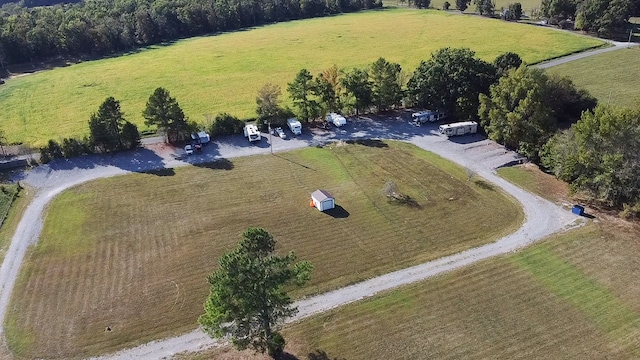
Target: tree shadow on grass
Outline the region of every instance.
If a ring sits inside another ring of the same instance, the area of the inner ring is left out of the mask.
[[[143,174],[147,174],[154,175],[162,177],[167,176],[174,176],[176,171],[172,168],[162,168],[160,169],[154,169],[140,172]]]
[[[285,157],[277,154],[273,154],[273,156],[286,160],[292,163],[300,166],[307,169],[315,171],[316,170],[305,165],[292,160]]]
[[[325,210],[324,213],[334,218],[345,218],[349,217],[350,213],[342,207],[339,205],[335,205],[334,209]]]
[[[380,148],[388,148],[388,144],[387,144],[381,140],[375,139],[357,139],[355,140],[347,140],[346,143],[351,144],[356,144],[365,146],[369,147]]]
[[[194,163],[193,166],[210,169],[213,170],[232,170],[234,167],[234,163],[229,160],[225,158],[221,158],[214,161],[201,163]]]
[[[474,182],[476,186],[477,186],[483,189],[491,191],[495,191],[495,186],[492,184],[486,181],[482,180],[475,180]]]
[[[326,351],[319,349],[317,349],[313,352],[308,354],[308,360],[346,360],[346,358],[334,357],[329,356]]]

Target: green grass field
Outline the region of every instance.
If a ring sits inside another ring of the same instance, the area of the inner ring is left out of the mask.
[[[160,86],[167,88],[179,102],[188,117],[198,122],[204,122],[206,116],[226,112],[242,117],[255,116],[255,98],[258,89],[268,82],[279,84],[287,101],[286,86],[301,68],[308,68],[314,75],[335,64],[342,68],[364,67],[381,57],[401,64],[406,71],[412,72],[421,60],[427,59],[432,52],[443,47],[470,47],[482,58],[491,61],[502,52],[511,51],[518,53],[526,62],[531,63],[602,45],[601,41],[552,30],[496,20],[432,10],[390,9],[275,24],[250,30],[184,40],[168,46],[158,46],[129,55],[77,64],[10,80],[0,88],[0,106],[3,110],[3,126],[9,142],[23,142],[38,146],[50,139],[88,134],[88,118],[109,95],[119,100],[128,119],[145,129],[141,113],[154,89]]]
[[[536,166],[532,164],[526,164],[528,165],[518,166],[504,167],[497,169],[498,175],[520,187],[534,194],[553,202],[564,202],[569,196],[569,188],[568,184],[559,180],[552,175],[543,172]]]
[[[194,329],[208,290],[205,276],[215,268],[219,255],[234,246],[248,226],[261,226],[270,231],[279,242],[279,251],[295,250],[300,259],[309,259],[316,266],[310,284],[294,293],[296,297],[322,292],[489,242],[516,229],[524,218],[516,203],[495,190],[467,180],[465,169],[406,143],[372,141],[362,145],[333,145],[329,148],[312,148],[271,156],[257,156],[235,159],[225,165],[182,168],[155,174],[135,174],[90,182],[63,193],[51,204],[39,243],[27,257],[15,290],[5,326],[9,347],[20,357],[65,358],[98,354]],[[308,207],[309,194],[317,188],[330,190],[341,209],[333,217]],[[394,181],[402,191],[417,201],[419,208],[391,204],[381,192],[387,179]],[[114,331],[104,332],[109,325]]]
[[[602,103],[628,107],[640,104],[640,88],[636,80],[640,77],[640,48],[636,47],[629,49],[625,49],[598,55],[554,67],[546,70],[550,73],[569,77],[579,87],[586,89]]]
[[[523,11],[525,15],[530,15],[533,9],[539,9],[541,5],[541,0],[522,0],[524,1],[519,1],[522,6]],[[502,0],[494,1],[496,11],[498,11],[502,8],[506,8],[516,1]],[[384,6],[391,7],[407,7],[406,2],[403,4],[396,0],[383,0]],[[431,2],[430,7],[437,9],[443,9],[443,5],[446,0],[436,0]],[[476,11],[476,7],[474,3],[470,3],[468,8],[464,13],[472,13]],[[455,1],[449,1],[450,5],[450,10],[455,10]]]
[[[319,349],[334,358],[359,359],[381,358],[388,359],[530,358],[631,359],[640,357],[640,287],[633,274],[640,270],[636,255],[640,248],[639,233],[625,234],[606,226],[591,224],[585,228],[570,232],[511,256],[487,261],[377,298],[321,315],[291,327],[285,333],[295,345],[289,350],[296,354],[305,355]]]
[[[283,333],[288,342],[287,351],[299,359],[464,359],[637,359],[640,355],[640,286],[636,279],[640,266],[636,256],[640,248],[640,229],[636,226],[592,222],[586,226],[560,235],[512,255],[492,259],[364,301],[319,315],[287,327]],[[212,358],[234,360],[249,358],[248,352],[239,353],[227,347],[194,354],[183,354],[176,359],[189,360]]]

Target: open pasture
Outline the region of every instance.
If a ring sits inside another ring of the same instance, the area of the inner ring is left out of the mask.
[[[255,99],[258,89],[268,82],[281,85],[284,99],[288,103],[286,87],[300,69],[307,68],[315,75],[335,64],[342,68],[364,67],[381,57],[400,64],[409,73],[434,51],[444,47],[469,47],[488,62],[505,51],[517,52],[528,64],[602,45],[601,41],[544,28],[436,10],[389,9],[275,24],[249,30],[183,40],[164,46],[156,46],[127,55],[82,63],[12,79],[0,88],[0,107],[3,111],[3,127],[9,142],[21,142],[41,146],[49,139],[75,136],[79,137],[88,134],[88,118],[109,95],[119,100],[128,119],[145,129],[141,113],[154,89],[161,86],[169,90],[192,120],[203,123],[208,115],[227,112],[242,118],[255,116]]]
[[[263,226],[277,238],[280,252],[295,250],[299,258],[309,260],[316,266],[310,284],[292,294],[297,297],[322,292],[489,242],[516,229],[524,217],[516,203],[480,180],[469,181],[463,168],[408,144],[394,142],[366,141],[357,145],[334,144],[324,148],[309,148],[288,153],[240,158],[211,165],[116,177],[87,183],[62,193],[50,206],[40,242],[27,257],[13,295],[5,327],[10,348],[20,357],[66,358],[99,354],[194,329],[208,290],[205,276],[215,268],[220,253],[235,246],[242,231],[251,226]],[[337,211],[327,215],[309,207],[309,195],[317,188],[326,189],[336,197]],[[391,203],[381,192],[387,180],[395,181],[401,191],[416,201],[418,206],[405,206]]]
[[[579,87],[586,89],[602,103],[628,107],[640,104],[640,88],[636,80],[640,77],[640,47],[629,48],[597,55],[547,69],[548,73],[569,77]]]

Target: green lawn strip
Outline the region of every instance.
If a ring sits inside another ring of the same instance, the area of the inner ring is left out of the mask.
[[[160,174],[137,174],[103,179],[84,184],[64,193],[50,205],[40,242],[28,256],[19,285],[14,292],[9,316],[22,328],[34,333],[35,343],[17,355],[27,357],[71,357],[96,355],[194,329],[208,290],[205,277],[214,269],[219,255],[236,244],[242,231],[249,226],[262,226],[275,235],[281,252],[295,250],[299,258],[309,260],[316,266],[310,284],[292,293],[296,297],[322,292],[487,243],[517,228],[524,217],[517,203],[499,192],[458,178],[465,170],[450,164],[446,167],[455,169],[455,176],[439,167],[440,157],[435,164],[426,161],[414,145],[384,141],[381,146],[347,145],[305,149],[286,153],[233,159],[230,171],[207,166],[181,168]],[[344,211],[335,218],[308,207],[309,194],[319,188],[330,191]],[[418,208],[391,203],[381,192],[387,180],[393,180],[402,191],[417,201]],[[456,227],[442,226],[443,218]],[[109,325],[114,331],[104,332]]]
[[[633,106],[640,101],[640,91],[636,79],[640,77],[640,48],[636,47],[629,49],[623,49],[597,55],[549,68],[547,71],[552,74],[569,77],[578,87],[586,89],[602,103],[628,107]]]
[[[554,254],[550,247],[542,245],[524,251],[513,258],[514,262],[529,272],[539,281],[553,293],[566,300],[586,314],[598,327],[615,339],[625,338],[631,332],[637,333],[640,328],[640,316],[608,290],[573,266]]]
[[[293,346],[287,350],[302,358],[311,353],[324,352],[332,358],[363,359],[379,358],[392,359],[443,358],[447,359],[470,358],[573,358],[596,359],[610,352],[608,338],[585,317],[516,266],[505,259],[494,259],[423,282],[394,291],[314,317],[288,327],[285,331],[285,336]]]
[[[188,117],[196,122],[204,122],[207,116],[226,111],[242,118],[255,116],[257,90],[269,81],[282,86],[284,105],[291,105],[285,88],[300,69],[306,68],[315,75],[334,65],[344,68],[365,67],[380,57],[400,64],[410,74],[422,60],[428,59],[431,53],[443,47],[470,47],[480,58],[491,61],[506,51],[517,52],[528,64],[602,45],[601,41],[558,31],[498,20],[432,10],[390,9],[274,24],[248,30],[182,40],[168,46],[154,46],[129,55],[81,63],[9,80],[0,90],[0,103],[8,141],[42,145],[49,139],[87,135],[87,120],[108,95],[119,100],[126,118],[145,130],[142,111],[153,90],[160,86],[167,88],[178,101]]]
[[[556,179],[551,179],[551,175],[546,174],[530,169],[526,169],[521,166],[511,166],[497,169],[497,174],[501,177],[514,184],[534,194],[553,202],[558,202],[560,195],[557,188],[551,188],[551,186],[566,188],[566,186]]]
[[[0,263],[4,258],[6,252],[10,246],[11,240],[26,208],[30,202],[33,196],[33,190],[29,188],[22,188],[15,196],[2,225],[0,228]],[[6,196],[4,200],[8,202]]]
[[[0,229],[5,221],[14,202],[20,191],[19,185],[15,184],[2,184],[0,187]]]

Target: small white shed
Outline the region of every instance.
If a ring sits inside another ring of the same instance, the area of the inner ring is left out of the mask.
[[[318,189],[311,194],[311,202],[312,206],[316,207],[319,211],[323,211],[335,208],[335,198],[329,193],[327,191]]]

